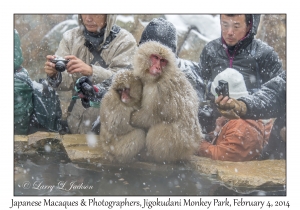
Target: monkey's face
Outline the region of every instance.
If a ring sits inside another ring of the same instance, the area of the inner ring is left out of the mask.
[[[143,82],[143,84],[157,83],[160,80],[168,76],[172,72],[177,70],[177,64],[175,54],[171,50],[171,49],[155,41],[147,41],[139,46],[134,56],[133,67],[134,65],[134,75],[139,77]]]
[[[153,76],[154,77],[159,77],[161,75],[164,68],[165,67],[167,66],[168,62],[168,60],[167,60],[161,56],[156,54],[151,54],[150,57],[150,61],[149,74]]]
[[[132,71],[124,71],[126,72],[118,73],[115,77],[115,79],[112,85],[112,87],[115,92],[118,96],[120,101],[125,105],[129,107],[132,106],[136,106],[140,103],[142,95],[142,84],[139,78],[134,76]]]
[[[117,89],[117,91],[120,97],[120,99],[123,103],[128,104],[131,100],[130,92],[130,88],[124,88],[120,89]]]

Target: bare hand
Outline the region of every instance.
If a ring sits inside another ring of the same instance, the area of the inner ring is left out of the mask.
[[[76,73],[80,73],[84,76],[89,76],[93,74],[93,72],[92,67],[87,64],[80,59],[73,55],[68,55],[70,56],[65,56],[65,60],[66,59],[70,60],[67,65],[67,72],[71,74]]]
[[[55,59],[56,56],[54,55],[47,55],[46,57],[47,61],[45,63],[44,70],[46,74],[50,77],[52,77],[56,76],[57,72],[55,68],[55,64],[50,61],[51,60]]]

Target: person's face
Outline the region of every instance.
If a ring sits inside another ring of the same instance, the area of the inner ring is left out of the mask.
[[[222,37],[223,37],[225,41],[228,46],[233,46],[246,35],[250,28],[250,26],[247,27],[245,19],[245,15],[239,15],[231,16],[221,15],[221,21],[220,19],[221,25]]]
[[[99,32],[106,24],[106,19],[107,15],[93,14],[83,14],[81,15],[83,22],[83,23],[88,31],[91,32]]]

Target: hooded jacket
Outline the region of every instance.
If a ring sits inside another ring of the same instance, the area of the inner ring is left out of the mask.
[[[261,158],[261,154],[264,146],[268,140],[270,131],[272,127],[272,123],[265,124],[260,120],[247,120],[241,119],[231,120],[227,121],[225,117],[221,117],[217,119],[216,133],[219,133],[213,143],[205,141],[201,142],[200,147],[198,154],[201,156],[207,157],[215,160],[230,161],[237,162],[246,161],[257,160]]]
[[[99,46],[97,50],[103,49],[100,54],[108,68],[104,68],[98,64],[91,65],[93,70],[93,74],[89,79],[95,84],[100,83],[111,76],[118,71],[125,68],[130,69],[131,67],[131,61],[137,45],[135,39],[129,32],[121,28],[119,32],[115,31],[116,27],[113,27],[116,21],[116,15],[107,15],[107,23],[103,41]],[[85,45],[84,27],[80,14],[78,19],[79,23],[79,26],[64,33],[63,37],[55,54],[58,56],[63,57],[67,55],[74,55],[89,65],[90,65],[94,57],[93,55]],[[86,109],[81,105],[81,101],[77,100],[70,115],[67,120],[71,133],[86,133],[92,129],[92,122],[94,122],[99,114],[99,109],[91,108]],[[65,70],[61,75],[60,79],[62,82],[49,80],[53,87],[57,87],[58,90],[65,91],[72,90],[75,95],[74,87],[75,83],[82,75],[79,73],[70,74]],[[111,32],[115,37],[112,41],[108,43],[108,38]]]
[[[246,104],[247,108],[247,114],[242,118],[255,119],[276,118],[273,126],[268,144],[264,149],[263,154],[263,159],[271,158],[280,159],[286,159],[286,142],[281,138],[280,134],[280,130],[284,127],[286,127],[286,71],[283,72],[263,85],[262,86],[261,90],[252,95],[251,95],[237,99],[242,101]]]
[[[23,59],[21,46],[19,34],[18,34],[17,30],[14,30],[14,131],[16,135],[27,135],[28,131],[30,118],[33,111],[33,106],[32,95],[33,93],[32,82],[30,78],[26,69],[22,67]]]
[[[230,55],[226,44],[221,35],[221,37],[210,42],[205,46],[200,56],[200,75],[204,80],[213,81],[218,74],[227,68],[233,68],[239,71],[243,75],[246,85],[248,91],[255,92],[255,89],[260,88],[260,85],[266,82],[277,75],[282,71],[282,64],[277,54],[273,48],[260,40],[254,38],[257,32],[260,19],[260,15],[252,15],[251,27],[245,38],[239,41],[235,46],[233,54]]]

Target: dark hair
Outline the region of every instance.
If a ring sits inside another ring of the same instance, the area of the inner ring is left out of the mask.
[[[252,21],[251,22],[252,16],[251,14],[244,14],[245,16],[245,20],[247,28],[249,25],[250,25]],[[223,14],[230,17],[240,15],[242,14]]]

